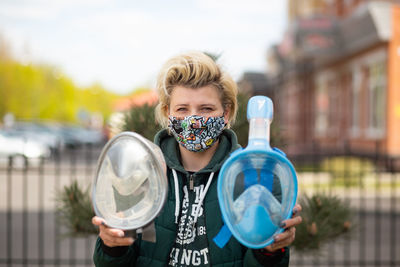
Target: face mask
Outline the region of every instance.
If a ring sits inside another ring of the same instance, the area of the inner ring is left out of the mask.
[[[217,141],[219,136],[223,130],[226,124],[225,123],[224,116],[216,117],[207,117],[192,115],[193,116],[188,116],[182,119],[177,117],[169,116],[169,124],[168,126],[178,142],[184,147],[189,150],[194,152],[198,152],[203,151],[209,148]]]

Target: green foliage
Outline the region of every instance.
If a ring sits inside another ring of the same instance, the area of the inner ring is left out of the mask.
[[[109,92],[99,85],[94,85],[87,88],[80,88],[75,85],[71,79],[66,76],[59,70],[52,66],[29,64],[23,64],[13,60],[10,53],[0,41],[0,121],[7,112],[12,112],[17,119],[22,119],[26,120],[35,119],[46,119],[70,122],[78,122],[77,114],[79,110],[84,109],[90,112],[101,113],[106,120],[111,113],[113,101],[120,96]]]
[[[65,186],[61,191],[57,193],[56,204],[57,202],[57,219],[59,223],[67,228],[68,230],[67,236],[83,236],[93,234],[97,234],[97,230],[91,222],[92,217],[95,215],[93,210],[92,205],[89,189],[89,187],[85,190],[81,188],[76,180],[71,185]]]
[[[250,97],[250,96],[244,93],[240,92],[239,93],[237,97],[238,106],[238,110],[236,120],[232,127],[232,129],[237,135],[239,144],[243,147],[247,146],[248,138],[249,127],[247,119],[247,104]]]
[[[375,172],[375,167],[372,161],[355,157],[343,156],[338,157],[333,157],[323,160],[320,167],[321,171],[330,173],[332,180],[332,186],[354,186],[363,185],[363,179],[367,173]]]
[[[242,147],[246,147],[248,142],[249,125],[247,119],[247,107],[248,101],[251,96],[243,92],[239,92],[237,99],[238,101],[238,111],[235,124],[231,128],[237,133],[239,143]],[[278,123],[273,121],[270,127],[270,142],[272,147],[283,148],[283,144],[284,144],[283,140],[280,135],[280,132],[278,127]]]
[[[281,134],[278,121],[274,119],[271,124],[270,129],[270,141],[271,147],[276,147],[281,149],[284,150],[285,148],[286,143]]]
[[[301,215],[304,221],[296,227],[296,238],[292,246],[297,250],[303,252],[316,252],[324,244],[335,239],[349,232],[354,228],[352,220],[352,211],[348,204],[335,196],[331,196],[318,193],[312,197],[304,196],[298,201],[302,207]]]
[[[149,105],[147,103],[141,106],[134,106],[125,114],[123,126],[123,131],[132,131],[138,133],[146,138],[151,141],[154,139],[154,135],[162,128],[158,125],[155,120],[155,113],[154,113],[156,105]]]

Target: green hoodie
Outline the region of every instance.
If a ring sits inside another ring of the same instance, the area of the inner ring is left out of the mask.
[[[149,267],[158,266],[277,266],[288,266],[289,258],[289,252],[287,248],[283,254],[276,256],[267,256],[242,246],[233,236],[223,248],[218,247],[213,240],[223,225],[222,217],[217,198],[217,180],[220,168],[229,155],[239,147],[235,133],[230,130],[224,130],[221,135],[217,150],[207,166],[196,173],[190,173],[185,170],[180,162],[180,156],[178,144],[173,136],[168,135],[167,130],[161,130],[155,137],[155,143],[162,149],[167,166],[168,188],[168,196],[163,209],[155,221],[156,236],[157,242],[153,243],[141,239],[141,235],[135,240],[134,244],[128,247],[110,248],[104,245],[99,237],[97,241],[93,257],[96,266],[145,266]],[[205,194],[204,201],[200,197],[202,193]],[[176,173],[176,181],[172,172]],[[179,188],[176,193],[174,188]],[[175,187],[175,182],[179,184]]]

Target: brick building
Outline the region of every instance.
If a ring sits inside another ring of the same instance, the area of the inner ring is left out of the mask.
[[[325,0],[296,1],[289,1],[289,27],[281,42],[269,49],[267,80],[268,87],[264,93],[274,99],[277,120],[288,145],[286,149],[289,155],[313,153],[315,149],[327,151],[339,152],[348,149],[358,153],[371,154],[377,151],[390,156],[400,156],[400,1],[357,1]]]

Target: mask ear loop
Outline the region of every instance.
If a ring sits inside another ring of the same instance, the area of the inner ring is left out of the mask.
[[[225,116],[225,111],[224,109],[222,116],[224,120],[224,125],[225,123],[224,129],[230,128],[229,127],[229,118],[226,119]]]
[[[223,128],[229,128],[229,115],[228,118],[225,118],[226,112],[227,109],[224,109],[223,113],[221,117],[223,117],[224,119],[225,127]]]

